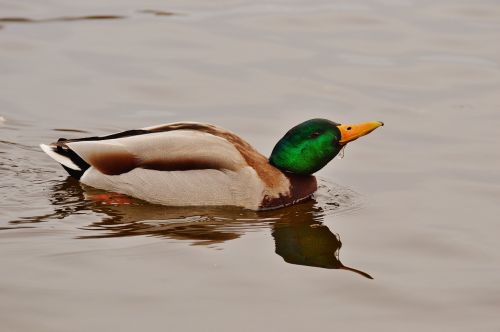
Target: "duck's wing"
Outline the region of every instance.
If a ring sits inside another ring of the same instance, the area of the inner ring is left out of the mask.
[[[184,129],[165,131],[136,131],[132,133],[118,134],[105,137],[98,137],[70,140],[62,140],[49,146],[45,145],[41,148],[57,161],[68,168],[83,171],[90,166],[107,175],[117,175],[128,172],[136,168],[141,168],[167,171],[205,169],[217,169],[238,170],[247,165],[240,152],[227,139],[197,130]]]

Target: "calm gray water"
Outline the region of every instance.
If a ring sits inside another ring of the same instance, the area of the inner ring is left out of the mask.
[[[386,0],[372,1],[160,1],[36,1],[0,0],[0,331],[156,331],[309,331],[332,330],[359,331],[500,331],[500,174],[500,3],[496,1],[449,1]],[[238,209],[216,208],[179,209],[156,206],[80,186],[37,148],[39,143],[80,136],[104,134],[161,123],[186,120],[214,123],[240,134],[266,155],[287,129],[311,117],[322,117],[343,123],[382,120],[387,125],[348,146],[343,160],[335,160],[318,174],[322,185],[314,200],[282,210],[258,213]]]

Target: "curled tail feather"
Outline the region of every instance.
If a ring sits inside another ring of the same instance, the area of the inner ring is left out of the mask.
[[[40,144],[41,149],[49,156],[60,164],[71,176],[79,180],[83,174],[90,166],[89,164],[84,161],[81,157],[64,144],[65,139],[59,139],[57,143],[55,143],[48,145],[44,144]]]

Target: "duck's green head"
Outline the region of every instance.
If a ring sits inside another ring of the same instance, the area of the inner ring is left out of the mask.
[[[304,175],[314,173],[322,168],[338,154],[345,144],[369,133],[384,124],[378,121],[369,122],[353,125],[343,125],[324,119],[313,119],[304,122],[292,128],[285,135],[275,146],[270,157],[270,163],[281,170]]]

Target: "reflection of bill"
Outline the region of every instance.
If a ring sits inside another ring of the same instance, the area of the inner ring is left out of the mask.
[[[150,204],[124,195],[106,192],[82,185],[71,177],[52,186],[49,198],[54,208],[54,213],[11,222],[13,224],[42,222],[52,220],[62,219],[74,214],[95,215],[99,220],[83,228],[88,231],[78,238],[102,238],[144,235],[191,241],[192,244],[203,245],[218,243],[238,238],[248,231],[258,228],[271,228],[277,252],[287,263],[324,268],[350,270],[371,279],[367,273],[344,266],[339,260],[339,250],[342,245],[338,237],[330,231],[328,227],[322,224],[325,214],[323,207],[314,199],[282,209],[258,212],[234,207],[170,207]],[[346,199],[336,194],[329,197],[329,203],[336,207]]]

